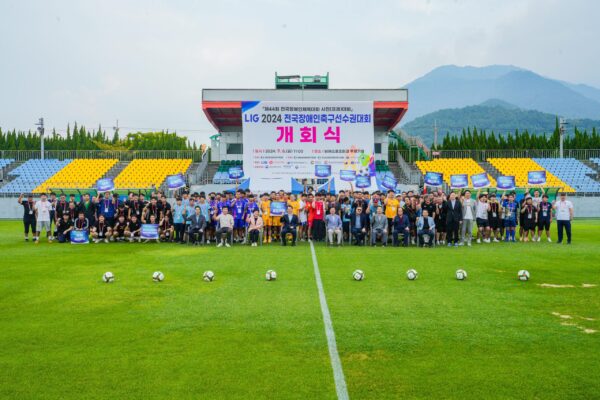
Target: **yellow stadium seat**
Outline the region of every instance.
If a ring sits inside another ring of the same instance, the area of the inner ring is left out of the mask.
[[[74,159],[62,169],[35,189],[34,193],[48,192],[51,188],[89,188],[94,186],[97,180],[103,177],[118,161],[117,159]]]
[[[192,163],[192,159],[136,159],[129,164],[114,180],[116,189],[141,188],[148,188],[154,185],[158,187],[164,182],[167,176],[186,172]]]
[[[486,160],[497,169],[501,174],[509,176],[515,176],[516,185],[520,187],[528,187],[528,171],[546,171],[546,185],[535,185],[538,186],[563,188],[560,190],[567,192],[575,192],[575,190],[563,181],[552,174],[532,159],[530,158],[490,158]]]
[[[427,172],[438,172],[443,174],[444,181],[450,186],[450,176],[458,174],[467,174],[469,177],[469,186],[472,187],[470,176],[486,172],[485,170],[471,158],[442,158],[429,161],[417,161],[416,165],[424,175]],[[497,186],[494,178],[488,174],[491,187]]]

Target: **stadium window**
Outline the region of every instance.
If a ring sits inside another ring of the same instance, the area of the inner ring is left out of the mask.
[[[231,143],[227,144],[227,154],[243,154],[243,144],[239,143]]]
[[[374,146],[375,152],[377,154],[381,154],[382,146],[382,144],[380,143],[376,143],[374,144],[375,148]]]

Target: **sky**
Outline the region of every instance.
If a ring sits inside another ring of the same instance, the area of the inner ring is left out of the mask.
[[[208,143],[208,137],[215,133],[201,109],[202,88],[273,88],[275,71],[281,74],[321,75],[330,72],[330,88],[399,88],[443,64],[483,66],[493,64],[510,64],[531,70],[546,77],[600,87],[600,53],[597,49],[597,40],[600,36],[600,2],[593,0],[509,0],[497,1],[475,0],[320,1],[280,0],[156,1],[104,0],[100,1],[2,0],[0,4],[0,128],[31,130],[39,117],[44,117],[47,130],[55,127],[59,133],[75,121],[88,127],[104,126],[110,136],[118,119],[121,132],[170,129],[186,136],[198,143]]]

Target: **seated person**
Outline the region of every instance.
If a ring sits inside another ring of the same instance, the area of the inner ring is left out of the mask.
[[[422,211],[422,216],[417,218],[417,233],[420,245],[425,246],[424,237],[426,237],[428,245],[431,246],[434,238],[435,232],[435,223],[432,217],[429,217],[428,210],[424,209]]]
[[[83,213],[82,211],[78,213],[78,217],[77,218],[74,222],[74,230],[81,231],[89,231],[89,221],[85,216],[84,211]]]
[[[125,237],[129,239],[130,243],[137,239],[138,243],[141,239],[140,237],[141,225],[136,214],[132,214],[131,217],[131,221],[128,222],[127,227],[125,231]]]
[[[376,214],[373,216],[371,224],[371,245],[375,246],[378,235],[382,237],[382,246],[386,248],[388,236],[388,222],[387,217],[383,214],[383,210],[382,206],[378,206],[377,209]]]
[[[363,244],[364,240],[367,230],[367,220],[366,216],[362,211],[362,207],[358,206],[355,210],[355,213],[351,215],[350,220],[350,227],[352,236],[355,238],[355,245]]]
[[[334,242],[333,238],[335,233],[337,239],[337,244],[341,246],[342,240],[342,221],[340,216],[336,212],[336,208],[331,206],[330,213],[325,217],[327,233],[329,240],[330,246]]]
[[[408,216],[404,214],[403,208],[398,208],[397,214],[393,220],[393,227],[392,231],[393,241],[394,246],[399,246],[399,236],[402,235],[403,237],[403,246],[407,247],[409,243],[410,231],[410,222]]]
[[[91,236],[95,243],[99,243],[103,241],[108,244],[109,238],[112,234],[112,230],[109,225],[105,220],[105,216],[101,214],[98,219],[96,225],[91,228]]]
[[[165,241],[170,242],[173,237],[174,228],[172,224],[168,215],[164,215],[159,225],[159,234],[161,241]]]
[[[113,240],[118,241],[124,241],[126,237],[127,222],[125,219],[124,213],[123,215],[119,215],[112,230],[112,234]]]
[[[216,232],[216,239],[218,242],[217,247],[222,247],[224,243],[226,247],[230,247],[228,240],[233,228],[234,224],[234,220],[231,214],[229,214],[229,208],[223,205],[221,214],[220,214],[212,218],[217,222],[219,227]]]
[[[201,211],[201,207],[197,205],[194,209],[194,214],[190,215],[185,220],[189,222],[188,229],[188,238],[193,245],[197,245],[202,242],[202,240],[206,226],[206,221],[205,217]]]
[[[74,225],[68,213],[63,213],[62,218],[57,221],[57,225],[56,229],[57,229],[58,242],[61,243],[70,242],[70,233],[73,229]]]
[[[259,235],[264,226],[264,223],[262,218],[259,214],[258,208],[253,210],[252,215],[247,218],[248,229],[248,233],[252,247],[256,247],[258,245]]]
[[[299,224],[299,220],[297,216],[293,212],[293,206],[288,204],[287,209],[287,213],[283,215],[280,219],[281,223],[281,235],[282,245],[285,246],[288,244],[286,238],[288,234],[292,236],[292,246],[296,246],[296,238],[297,228]]]

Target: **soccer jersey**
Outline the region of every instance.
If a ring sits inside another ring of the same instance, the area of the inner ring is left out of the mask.
[[[551,215],[552,205],[548,202],[540,202],[538,209],[538,220],[542,220],[547,221],[551,219]]]
[[[503,220],[509,220],[516,221],[517,210],[518,204],[517,206],[517,202],[513,201],[504,200],[502,206],[504,210]]]
[[[236,199],[232,204],[232,214],[234,218],[234,219],[241,220],[244,218],[244,213],[247,200],[243,199]]]
[[[298,216],[299,214],[300,206],[300,202],[298,201],[288,201],[288,205],[292,206],[293,212],[294,215]]]
[[[260,212],[258,204],[255,202],[248,202],[246,205],[245,215],[248,216],[252,215],[254,211],[259,210]]]
[[[393,218],[397,215],[397,211],[399,206],[399,202],[397,199],[393,198],[392,199],[388,199],[386,200],[385,213],[386,218]]]

